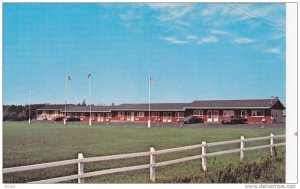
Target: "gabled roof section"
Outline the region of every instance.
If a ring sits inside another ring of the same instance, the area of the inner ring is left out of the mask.
[[[274,98],[270,99],[256,99],[236,100],[204,100],[194,101],[185,109],[192,108],[217,108],[270,108],[274,106],[277,102],[281,102],[278,100],[280,99]]]
[[[173,110],[176,111],[183,111],[183,108],[191,103],[151,103],[151,111],[169,111]],[[145,104],[122,104],[118,106],[113,107],[112,110],[117,110],[124,111],[129,110],[146,111],[149,109],[149,104],[147,103],[143,103]]]
[[[275,109],[285,110],[285,106],[283,105],[279,99],[277,99],[277,101],[273,104],[272,108]]]
[[[60,110],[65,109],[65,104],[47,104],[37,109],[38,110]],[[75,106],[72,104],[67,104],[67,108],[70,107]]]
[[[67,107],[67,112],[90,112],[90,106],[73,106],[68,108]],[[110,112],[112,107],[115,107],[113,106],[91,106],[91,111],[94,112]],[[62,112],[65,112],[63,108]]]

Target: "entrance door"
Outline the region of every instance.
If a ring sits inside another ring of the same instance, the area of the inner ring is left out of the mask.
[[[218,122],[219,120],[219,110],[214,110],[214,114],[213,119],[214,122]]]
[[[100,113],[100,122],[104,122],[104,113]]]
[[[100,122],[100,118],[101,116],[100,115],[102,114],[98,113],[97,116],[97,122]]]
[[[208,110],[207,113],[207,120],[208,122],[212,122],[213,118],[212,120],[212,110]]]
[[[172,120],[172,112],[163,112],[163,122],[171,122]]]
[[[131,117],[131,113],[130,112],[126,112],[126,120],[129,121],[130,121]]]
[[[131,116],[130,121],[134,121],[134,112],[131,112],[131,114],[130,118]]]
[[[247,110],[241,110],[241,117],[243,118],[247,118]]]

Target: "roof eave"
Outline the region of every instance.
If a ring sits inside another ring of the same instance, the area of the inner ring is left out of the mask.
[[[187,109],[271,109],[271,107],[184,107],[185,111]]]
[[[112,109],[112,111],[149,111],[149,109]],[[184,109],[150,109],[151,112],[156,111],[184,111]]]

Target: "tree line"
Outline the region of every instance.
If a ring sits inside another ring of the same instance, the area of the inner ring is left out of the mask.
[[[29,118],[29,105],[3,105],[3,121],[21,121],[28,120]],[[37,117],[36,113],[36,109],[38,109],[48,104],[31,104],[30,107],[30,118],[32,119],[36,119]],[[75,104],[78,106],[87,106],[87,105],[84,98],[82,103]],[[114,103],[112,103],[112,106],[114,106]],[[91,106],[94,106],[94,104],[91,104]],[[99,105],[101,105],[100,103]]]
[[[29,106],[27,105],[3,105],[3,121],[21,121],[28,120],[29,118]],[[46,104],[33,104],[31,105],[30,106],[30,117],[31,119],[35,119],[37,117],[36,113],[36,109],[40,108]]]

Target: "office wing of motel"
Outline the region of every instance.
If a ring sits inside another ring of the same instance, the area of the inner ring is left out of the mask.
[[[191,115],[198,117],[203,118],[205,122],[220,122],[225,117],[234,116],[238,116],[246,118],[248,123],[275,123],[282,122],[283,116],[283,111],[285,108],[278,98],[273,98],[271,99],[259,99],[237,100],[199,100],[188,103],[151,103],[151,107],[150,118],[152,122],[170,122],[175,123],[180,122],[183,117]],[[146,122],[149,118],[149,104],[123,104],[111,106],[91,106],[91,116],[93,122],[119,122],[123,121]],[[81,121],[88,121],[90,116],[90,106],[85,106],[67,105],[67,107],[64,105],[45,105],[45,106],[37,110],[37,120],[52,120],[59,117],[66,117],[68,118],[73,117],[80,118]]]

